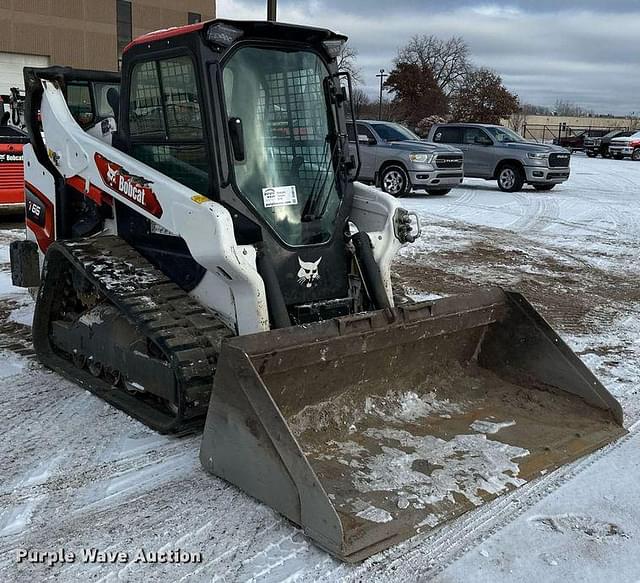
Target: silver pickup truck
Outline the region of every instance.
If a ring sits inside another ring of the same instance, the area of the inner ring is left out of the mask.
[[[432,195],[446,195],[453,187],[463,183],[463,153],[457,148],[442,144],[437,145],[423,140],[402,125],[390,122],[357,120],[355,131],[353,122],[347,122],[347,128],[350,142],[359,141],[361,167],[358,179],[363,182],[375,184],[386,192],[394,196],[401,196],[409,193],[413,189],[421,189]]]
[[[500,189],[506,192],[515,192],[521,190],[524,183],[531,184],[536,190],[547,191],[568,179],[570,175],[570,152],[559,146],[528,142],[517,133],[503,126],[486,124],[460,123],[436,124],[431,128],[428,139],[438,144],[446,144],[458,147],[463,150],[465,162],[465,176],[490,180],[496,180]]]

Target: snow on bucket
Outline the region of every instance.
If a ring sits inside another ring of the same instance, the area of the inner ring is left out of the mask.
[[[420,532],[437,526],[548,471],[601,447],[623,434],[621,407],[521,295],[494,288],[440,300],[232,339],[226,343],[220,358],[202,443],[201,460],[205,469],[231,482],[288,517],[325,549],[344,560],[357,561]]]

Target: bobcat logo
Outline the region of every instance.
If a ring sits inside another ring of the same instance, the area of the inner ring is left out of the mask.
[[[111,165],[107,165],[107,170],[106,177],[107,181],[111,184],[115,183],[118,170],[111,167]]]
[[[298,257],[300,268],[297,274],[299,284],[307,288],[310,288],[314,286],[319,282],[320,278],[318,270],[318,267],[323,257],[320,257],[316,262],[307,262],[303,261]]]

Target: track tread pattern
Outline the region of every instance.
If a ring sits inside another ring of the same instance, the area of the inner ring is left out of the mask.
[[[181,402],[173,424],[167,425],[166,419],[160,427],[153,420],[153,416],[130,410],[105,396],[103,387],[97,393],[155,429],[168,432],[181,432],[205,416],[221,344],[234,334],[216,315],[210,312],[169,279],[122,239],[116,236],[103,236],[79,241],[61,241],[54,244],[56,250],[79,271],[83,273],[107,300],[117,307],[140,331],[142,336],[146,337],[157,346],[174,370]],[[73,368],[70,362],[65,373],[73,377]]]

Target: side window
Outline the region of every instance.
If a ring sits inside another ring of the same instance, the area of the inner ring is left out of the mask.
[[[372,131],[366,126],[362,124],[357,124],[357,127],[358,135],[361,136],[363,135],[370,139],[375,139],[375,137]]]
[[[129,133],[131,138],[166,138],[166,133],[161,98],[159,77],[157,65],[155,61],[137,64],[132,72],[129,102]]]
[[[209,190],[209,164],[204,141],[200,103],[193,61],[187,55],[163,60],[140,63],[133,68],[129,106],[129,130],[132,143],[132,154],[138,159],[197,192],[206,194]]]
[[[432,141],[442,143],[448,143],[457,144],[462,143],[462,128],[454,127],[447,127],[444,126],[437,128]]]
[[[193,63],[189,57],[178,57],[178,58],[160,61],[160,72],[162,81],[163,97],[166,114],[166,123],[169,140],[202,140],[202,124],[198,94]]]
[[[464,128],[464,144],[484,144],[492,143],[492,141],[486,133],[480,128],[470,127],[472,128]]]
[[[71,84],[67,85],[67,104],[71,114],[80,126],[84,128],[91,124],[94,119],[94,115],[92,109],[90,90],[88,83],[83,84]]]
[[[356,141],[356,137],[353,123],[347,123],[347,131],[348,139],[351,143]]]

